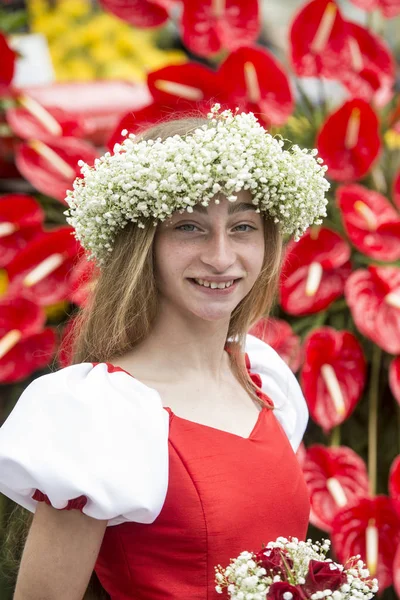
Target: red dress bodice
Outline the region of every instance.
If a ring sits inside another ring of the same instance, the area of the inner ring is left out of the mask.
[[[255,426],[248,439],[178,417],[170,411],[169,452],[169,482],[167,495],[161,513],[151,525],[129,522],[107,528],[95,570],[103,586],[114,600],[216,600],[222,597],[215,591],[214,568],[218,563],[225,566],[243,550],[256,551],[269,541],[274,540],[279,536],[294,536],[304,540],[307,529],[309,513],[309,501],[306,486],[300,466],[284,431],[270,408],[266,406],[260,412]]]

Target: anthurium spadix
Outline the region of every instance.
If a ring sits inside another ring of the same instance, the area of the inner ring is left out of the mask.
[[[339,561],[343,563],[351,556],[359,554],[370,571],[371,576],[378,578],[379,590],[382,591],[392,584],[393,578],[393,559],[395,551],[400,541],[400,518],[395,510],[392,499],[382,494],[372,498],[366,497],[357,499],[337,512],[332,523],[331,539],[335,553]]]
[[[366,378],[366,361],[360,344],[353,334],[347,331],[337,331],[330,327],[322,327],[311,332],[306,338],[304,348],[304,361],[301,373],[301,385],[313,420],[317,423],[327,432],[347,419],[356,406],[362,394]]]
[[[292,241],[288,244],[281,274],[280,285],[280,302],[282,307],[287,313],[298,316],[316,313],[324,309],[343,294],[344,284],[351,272],[350,255],[350,246],[337,232],[325,227],[312,228],[297,242]]]
[[[392,266],[370,266],[366,269],[358,269],[351,274],[345,285],[345,296],[356,326],[361,333],[373,341],[385,351],[395,355],[400,354],[400,268]]]
[[[342,446],[334,447],[328,447],[318,444],[307,447],[306,455],[302,466],[310,497],[311,506],[310,521],[313,525],[327,532],[331,531],[332,521],[337,511],[351,502],[356,498],[368,495],[369,485],[367,472],[365,464],[361,457],[349,447]]]
[[[347,234],[355,247],[369,257],[382,261],[395,261],[400,259],[400,215],[389,201],[379,193],[357,184],[338,187],[336,198]]]

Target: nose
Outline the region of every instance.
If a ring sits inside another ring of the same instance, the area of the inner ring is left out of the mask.
[[[221,230],[212,233],[205,239],[200,258],[201,258],[202,262],[213,269],[215,273],[224,273],[236,262],[236,254],[233,248],[233,242],[226,231]]]

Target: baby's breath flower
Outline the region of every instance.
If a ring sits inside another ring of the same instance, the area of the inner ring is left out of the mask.
[[[112,249],[116,235],[130,221],[144,227],[142,219],[152,218],[155,223],[168,219],[175,210],[193,211],[195,204],[208,205],[216,194],[224,194],[231,203],[237,201],[237,192],[249,190],[256,209],[280,224],[283,233],[293,234],[296,241],[311,224],[319,225],[326,214],[325,192],[330,188],[325,176],[327,167],[322,165],[316,150],[301,149],[296,144],[286,151],[282,140],[267,133],[252,113],[232,113],[229,109],[220,113],[220,105],[215,105],[208,116],[209,122],[186,136],[174,135],[163,140],[137,140],[131,133],[119,144],[115,145],[113,154],[107,152],[91,166],[80,161],[82,177],[77,178],[67,194],[66,201],[69,207],[65,212],[67,222],[75,229],[74,235],[88,252],[88,258],[94,258],[101,266]]]

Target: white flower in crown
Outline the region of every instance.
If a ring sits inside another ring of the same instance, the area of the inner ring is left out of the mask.
[[[164,139],[136,141],[132,133],[120,144],[115,145],[113,154],[108,152],[94,163],[93,167],[80,162],[82,176],[76,179],[66,198],[69,207],[65,212],[67,222],[75,228],[74,234],[88,253],[99,264],[103,264],[112,247],[117,234],[130,220],[143,228],[143,220],[149,218],[156,223],[164,220],[177,210],[191,210],[198,203],[207,206],[216,194],[221,193],[234,203],[240,190],[249,190],[258,211],[273,218],[281,227],[283,233],[293,234],[297,241],[311,224],[319,225],[326,214],[327,201],[324,195],[330,186],[325,177],[326,168],[315,150],[301,149],[295,144],[288,151],[283,148],[283,141],[268,134],[252,113],[233,113],[229,110],[221,111],[217,103],[208,115],[209,122],[185,136],[175,135]]]

